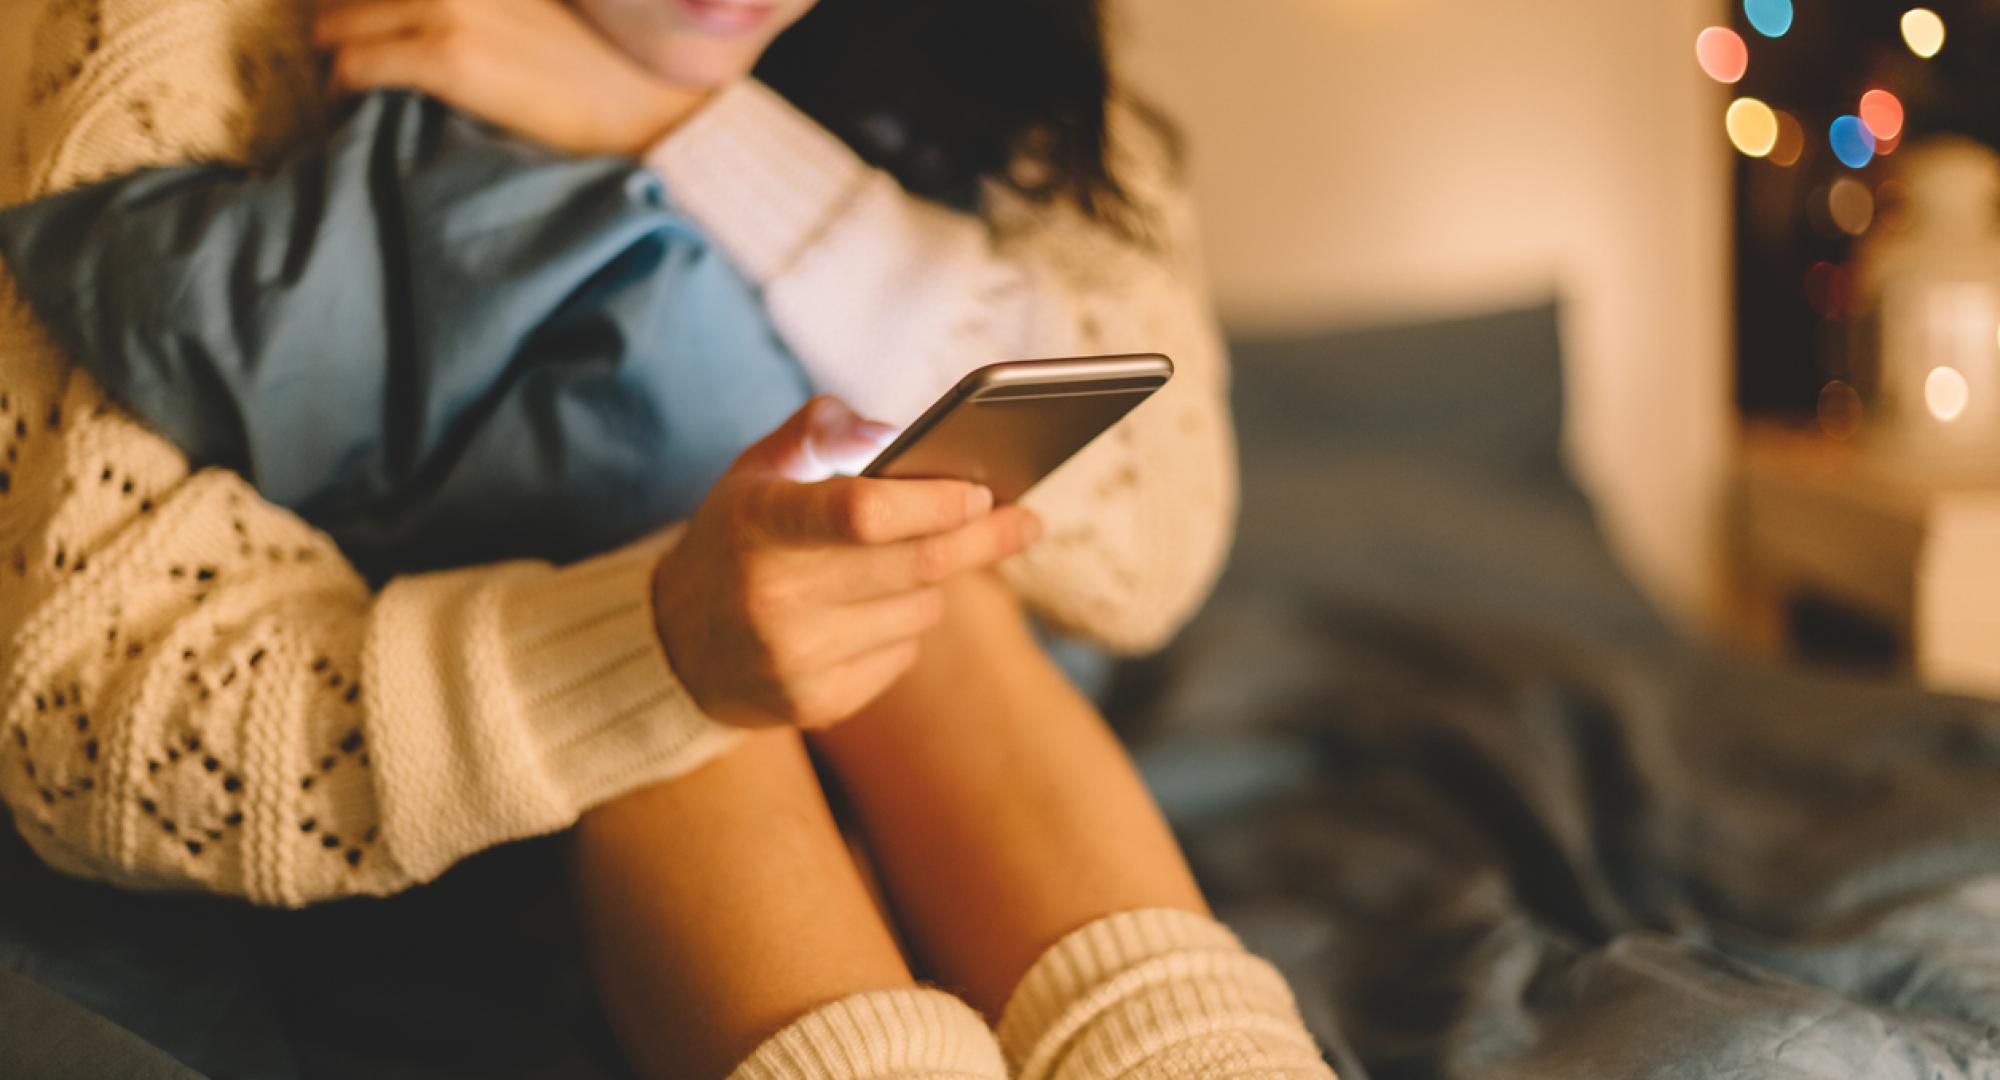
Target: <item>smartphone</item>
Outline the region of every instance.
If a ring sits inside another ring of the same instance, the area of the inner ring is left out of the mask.
[[[981,367],[967,374],[863,469],[862,476],[889,478],[947,478],[981,483],[992,491],[996,504],[1012,503],[1161,387],[1172,375],[1173,363],[1163,355],[1143,354],[1001,362]]]

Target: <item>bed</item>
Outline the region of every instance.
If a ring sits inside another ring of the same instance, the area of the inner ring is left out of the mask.
[[[1238,345],[1238,408],[1244,447],[1245,509],[1240,546],[1213,603],[1167,655],[1128,677],[1116,709],[1224,917],[1292,976],[1313,1027],[1345,1077],[1789,1077],[1947,1078],[2000,1076],[2000,707],[1893,683],[1737,662],[1676,636],[1616,566],[1581,495],[1561,468],[1558,311],[1542,308],[1439,324]]]
[[[1211,604],[1169,651],[1117,671],[1106,704],[1180,833],[1220,914],[1292,977],[1308,1020],[1348,1080],[1435,1077],[2000,1077],[2000,707],[1887,682],[1739,663],[1681,638],[1620,572],[1562,461],[1559,311],[1551,304],[1467,319],[1237,343],[1237,396],[1246,485],[1240,544]],[[414,1078],[623,1076],[568,942],[552,846],[534,842],[483,855],[410,897],[281,914],[206,899],[130,897],[46,873],[11,839],[0,844],[0,1075]],[[112,1071],[63,1053],[81,1046],[122,1063]]]

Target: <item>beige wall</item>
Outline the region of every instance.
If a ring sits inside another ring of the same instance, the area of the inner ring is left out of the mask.
[[[1479,309],[1558,293],[1565,303],[1565,346],[1570,357],[1571,455],[1602,506],[1621,551],[1655,593],[1685,614],[1712,610],[1716,481],[1727,424],[1727,150],[1719,128],[1726,97],[1695,68],[1691,45],[1700,28],[1724,16],[1720,1],[1680,0],[1121,0],[1127,77],[1180,119],[1192,141],[1192,181],[1205,218],[1210,269],[1225,319],[1238,328],[1269,329]]]

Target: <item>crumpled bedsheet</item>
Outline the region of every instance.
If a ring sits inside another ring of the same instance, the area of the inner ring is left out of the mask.
[[[1929,1080],[2000,1075],[2000,705],[1919,692],[1909,686],[1744,664],[1653,634],[1591,640],[1419,604],[1388,605],[1248,573],[1230,582],[1177,647],[1122,689],[1124,725],[1221,915],[1289,973],[1312,1026],[1345,1078],[1850,1078]]]

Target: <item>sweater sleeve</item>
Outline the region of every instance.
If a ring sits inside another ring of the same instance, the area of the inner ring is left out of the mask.
[[[647,156],[677,202],[763,287],[772,317],[817,386],[890,423],[907,423],[970,368],[1008,358],[1161,351],[1176,363],[1176,376],[1165,388],[1038,486],[1025,500],[1048,525],[1041,543],[1003,568],[1022,598],[1051,623],[1124,652],[1161,645],[1206,597],[1233,534],[1236,488],[1233,434],[1228,415],[1226,358],[1200,276],[1192,214],[1163,160],[1130,118],[1116,114],[1121,175],[1154,217],[1153,243],[1126,242],[1063,207],[1023,207],[995,191],[986,213],[975,217],[915,198],[769,89],[750,81],[727,90]]]
[[[524,561],[399,579],[375,596],[327,538],[223,470],[190,471],[185,456],[108,402],[92,377],[69,366],[0,273],[0,792],[20,833],[56,867],[139,888],[202,889],[284,906],[343,895],[387,893],[435,876],[457,859],[491,844],[561,828],[589,805],[691,768],[729,744],[734,735],[701,715],[672,676],[652,628],[648,580],[669,536],[564,568]],[[33,29],[33,66],[14,151],[0,159],[0,198],[34,197],[101,176],[192,156],[242,160],[269,153],[311,121],[314,75],[295,3],[201,0],[165,8],[135,0],[51,6]]]
[[[208,162],[135,171],[0,211],[0,252],[47,332],[120,403],[179,446],[194,463],[240,471],[265,498],[302,513],[372,575],[525,556],[572,558],[608,550],[691,512],[734,454],[805,401],[804,373],[772,333],[757,295],[684,217],[667,209],[658,177],[626,160],[572,158],[523,142],[413,93],[385,91],[365,95],[328,137],[263,168]],[[737,392],[711,392],[725,358]]]

